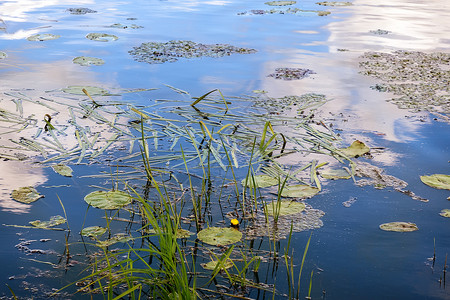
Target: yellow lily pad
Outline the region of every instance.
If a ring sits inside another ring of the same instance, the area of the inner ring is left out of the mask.
[[[66,219],[61,216],[57,215],[58,216],[52,216],[49,221],[43,221],[37,220],[29,222],[32,226],[39,228],[43,228],[45,229],[51,227],[52,227],[63,224],[66,222]]]
[[[432,174],[434,175],[424,176],[420,176],[421,181],[425,184],[432,187],[439,189],[446,189],[450,190],[450,175],[440,174]]]
[[[18,189],[12,191],[11,195],[13,199],[19,202],[28,204],[38,200],[39,199],[44,197],[44,195],[39,194],[36,189],[30,186],[26,186],[28,187],[21,187]]]
[[[102,209],[118,209],[130,203],[131,203],[132,199],[130,195],[123,191],[94,191],[84,197],[85,202],[94,207]]]
[[[86,35],[86,38],[91,40],[103,42],[106,42],[118,40],[118,37],[114,35],[103,33],[90,33]]]
[[[262,188],[276,185],[279,183],[278,179],[268,175],[253,175],[255,176],[251,176],[247,179],[242,180],[241,183],[244,187],[246,180],[247,182],[247,186],[251,188],[252,188],[256,187],[254,185],[255,183],[257,187]]]
[[[391,223],[386,223],[382,224],[378,227],[383,230],[386,231],[405,232],[409,232],[416,231],[419,229],[415,223],[407,222],[389,222]]]
[[[227,245],[235,243],[241,240],[242,236],[241,232],[234,228],[209,227],[197,233],[197,238],[204,243],[217,246],[218,245]]]
[[[441,209],[440,215],[444,217],[450,218],[450,209],[443,209],[442,211]]]
[[[351,178],[351,175],[344,169],[326,169],[328,170],[324,170],[320,171],[320,174],[323,178],[328,179],[334,180],[337,179],[347,179]]]
[[[205,269],[210,270],[214,270],[219,263],[219,261],[215,260],[209,261],[211,262],[201,264],[201,266]],[[229,259],[225,262],[224,262],[221,269],[228,269],[232,267],[233,265],[233,263],[231,259]]]
[[[102,65],[106,62],[103,59],[99,58],[83,56],[80,56],[73,59],[73,63],[80,64],[78,65],[85,66],[95,65],[98,66]]]
[[[290,201],[280,201],[280,203],[276,201],[274,201],[265,205],[265,209],[266,209],[268,214],[274,216],[282,216],[299,213],[304,210],[305,210],[306,207],[304,203],[300,202]]]
[[[55,164],[57,165],[52,165],[53,170],[57,173],[63,176],[68,177],[72,177],[72,175],[73,169],[68,166],[61,164]]]
[[[84,228],[81,230],[81,234],[82,236],[91,237],[95,237],[103,235],[106,231],[106,228],[98,226],[91,226],[89,227]]]
[[[285,186],[281,193],[282,198],[283,197],[300,198],[308,198],[312,197],[318,193],[319,189],[318,188],[307,185],[294,185],[292,186]]]
[[[370,148],[368,147],[362,142],[358,140],[356,140],[348,147],[339,149],[342,153],[349,157],[357,157],[367,153],[370,151]]]

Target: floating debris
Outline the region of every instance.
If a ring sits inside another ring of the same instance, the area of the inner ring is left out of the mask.
[[[97,11],[88,8],[84,8],[80,7],[81,8],[68,8],[66,11],[70,12],[71,14],[80,15],[86,14],[89,13],[97,13]]]
[[[306,198],[310,198],[316,195],[320,191],[318,188],[307,185],[303,185],[299,185],[285,186],[281,192],[281,196],[283,197],[300,198],[304,199]]]
[[[126,25],[118,23],[114,23],[116,24],[113,24],[107,27],[116,28],[125,29],[129,28],[132,29],[136,29],[143,28],[143,26],[135,25],[137,24]]]
[[[289,8],[285,10],[280,9],[262,10],[252,10],[243,12],[239,12],[238,15],[256,15],[277,14],[301,14],[314,13],[318,15],[319,16],[326,16],[332,13],[328,11],[314,10],[305,10],[297,8]]]
[[[19,202],[28,204],[36,201],[39,199],[44,197],[44,195],[39,194],[35,188],[30,186],[26,186],[28,187],[22,187],[18,189],[12,191],[11,195],[13,199]]]
[[[114,35],[110,34],[102,33],[90,33],[86,35],[86,38],[91,40],[103,42],[107,42],[114,41],[118,40],[118,37]]]
[[[269,1],[271,2],[267,2],[264,4],[271,6],[287,6],[292,5],[298,3],[295,1]]]
[[[73,59],[73,63],[80,64],[78,65],[85,66],[95,65],[98,66],[102,65],[106,62],[103,59],[91,57],[84,56],[80,56]]]
[[[60,38],[60,35],[48,34],[36,34],[31,36],[30,36],[26,39],[29,41],[45,41],[52,40]]]
[[[192,59],[190,58],[209,57],[219,57],[228,56],[232,54],[248,54],[255,53],[256,49],[237,47],[226,44],[203,44],[190,41],[176,40],[175,40],[164,43],[152,42],[142,43],[140,46],[136,47],[129,51],[136,61],[152,64],[170,62],[174,62],[181,58]]]
[[[450,209],[443,209],[442,211],[441,209],[440,215],[447,218],[450,218]]]
[[[356,140],[348,147],[339,149],[343,154],[349,157],[357,157],[361,156],[370,152],[370,148],[368,147],[362,142],[358,140]]]
[[[216,246],[221,245],[223,246],[235,243],[240,241],[242,237],[242,233],[238,230],[233,228],[209,227],[202,230],[197,234],[197,238],[204,243]]]
[[[416,231],[419,229],[415,223],[407,222],[392,222],[388,223],[385,223],[380,225],[379,228],[382,230],[386,231],[405,232],[409,232]]]
[[[342,203],[343,206],[348,208],[349,207],[357,201],[357,198],[356,197],[352,197],[348,200],[343,202]]]
[[[424,176],[420,176],[421,181],[425,184],[432,187],[439,189],[446,189],[450,190],[450,175],[440,174],[432,174],[434,175]]]
[[[267,75],[267,77],[273,77],[276,79],[291,80],[295,80],[302,79],[309,76],[311,74],[316,74],[315,72],[309,69],[295,68],[276,68],[274,73]]]
[[[268,175],[253,175],[255,176],[251,176],[247,179],[243,179],[241,182],[242,186],[246,185],[247,187],[254,188],[255,186],[259,188],[262,188],[271,186],[278,185],[279,181],[278,179]]]
[[[36,220],[28,223],[35,227],[45,229],[66,223],[66,219],[63,217],[58,215],[56,216],[52,216],[49,221],[46,221]]]
[[[5,52],[1,51],[0,52],[0,59],[4,59],[8,56],[7,55]]]
[[[301,202],[289,201],[273,201],[269,203],[268,203],[264,206],[266,211],[269,215],[278,217],[279,216],[284,216],[292,214],[296,214],[301,212],[306,209],[306,205],[305,204]]]
[[[82,236],[91,237],[97,237],[103,235],[106,231],[107,229],[103,227],[97,226],[91,226],[89,227],[83,228],[80,233]]]
[[[126,205],[128,205],[132,200],[131,196],[127,193],[123,191],[94,191],[84,197],[85,202],[94,207],[102,209],[119,209]]]
[[[378,30],[370,30],[369,32],[373,34],[380,35],[386,35],[392,32],[389,31],[380,29],[376,29]]]
[[[366,177],[371,179],[362,179],[357,181],[357,185],[360,186],[373,185],[375,188],[382,189],[386,187],[392,187],[400,189],[405,188],[408,184],[404,181],[393,176],[384,174],[384,170],[368,163],[359,163],[354,165],[355,175],[359,177]]]
[[[61,164],[54,164],[56,165],[52,165],[53,170],[57,173],[63,176],[68,177],[72,177],[73,170],[69,166]]]
[[[353,5],[352,2],[343,2],[335,1],[327,2],[329,1],[325,1],[323,2],[316,2],[316,4],[324,6],[349,6]]]

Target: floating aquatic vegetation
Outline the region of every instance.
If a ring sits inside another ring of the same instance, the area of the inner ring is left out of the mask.
[[[273,201],[267,204],[266,203],[265,208],[268,214],[272,216],[284,216],[292,214],[296,214],[301,212],[306,209],[306,205],[305,204],[301,202],[291,201]]]
[[[104,64],[105,62],[103,59],[91,57],[84,56],[80,56],[73,59],[73,63],[75,63],[84,66],[96,65],[99,66]]]
[[[39,194],[35,188],[30,186],[26,186],[28,187],[22,187],[18,189],[13,190],[11,194],[12,198],[17,201],[19,202],[28,204],[38,200],[39,199],[44,197],[44,195]]]
[[[314,13],[318,15],[319,16],[326,16],[332,13],[328,11],[314,10],[305,10],[297,8],[289,8],[284,10],[280,9],[262,10],[252,10],[238,13],[238,15],[256,15],[277,14],[299,14]]]
[[[370,148],[368,147],[362,142],[358,140],[356,140],[348,147],[339,149],[343,154],[349,157],[357,157],[361,156],[370,152]]]
[[[87,90],[90,95],[95,96],[103,96],[110,95],[110,93],[105,89],[99,87],[91,86],[69,86],[67,87],[62,89],[63,92],[71,94],[80,95],[86,95],[83,91],[83,89]]]
[[[415,223],[407,222],[392,222],[388,223],[385,223],[380,225],[379,228],[382,230],[386,231],[405,232],[409,232],[416,231],[419,229]]]
[[[373,34],[380,35],[386,35],[392,32],[389,31],[380,29],[376,29],[378,30],[370,30],[369,32]]]
[[[186,58],[188,59],[202,57],[219,57],[228,56],[232,54],[248,54],[255,53],[256,49],[237,47],[226,44],[203,44],[190,41],[176,40],[165,42],[165,43],[152,42],[142,43],[140,46],[136,47],[129,51],[136,61],[152,64],[170,62],[174,62],[181,58]]]
[[[66,219],[63,217],[58,215],[56,216],[52,216],[49,221],[46,221],[36,220],[28,223],[35,227],[40,228],[46,229],[52,227],[66,223]]]
[[[216,246],[221,245],[223,246],[239,242],[242,238],[242,234],[238,229],[233,228],[209,227],[202,230],[197,234],[197,238],[204,243]]]
[[[114,23],[116,24],[113,24],[107,27],[115,28],[128,29],[126,28],[135,29],[143,28],[143,26],[135,25],[137,24],[126,25],[118,23]]]
[[[276,79],[291,80],[295,80],[302,79],[309,76],[311,74],[316,74],[315,72],[309,69],[295,68],[276,68],[274,73],[267,75],[267,77],[272,77]]]
[[[277,185],[280,181],[278,179],[268,175],[255,175],[249,177],[247,181],[247,179],[243,179],[240,183],[244,186],[247,183],[247,187],[254,188],[255,186],[261,188]]]
[[[440,215],[444,217],[450,218],[450,209],[443,209],[442,211],[441,209]]]
[[[269,1],[271,2],[267,2],[264,4],[271,6],[285,6],[292,5],[298,3],[295,1]]]
[[[296,95],[285,96],[280,98],[262,97],[256,98],[254,101],[256,107],[260,107],[265,109],[271,114],[278,114],[295,109],[300,115],[304,114],[306,110],[311,111],[318,108],[326,102],[326,96],[322,94],[312,93],[309,93],[298,96]]]
[[[72,177],[73,170],[69,166],[61,164],[54,164],[56,165],[52,165],[53,170],[57,173],[63,176],[68,177]]]
[[[5,52],[1,51],[0,52],[0,59],[4,59],[8,56],[7,55]]]
[[[349,207],[357,201],[357,198],[356,197],[352,197],[348,200],[343,202],[342,203],[343,206],[348,208]]]
[[[421,181],[425,184],[432,187],[439,189],[446,189],[450,190],[450,175],[440,174],[432,174],[434,175],[424,176],[420,176]]]
[[[50,34],[36,34],[31,36],[30,36],[26,39],[29,41],[45,41],[52,40],[60,38],[60,35]]]
[[[329,169],[321,170],[320,173],[321,176],[326,179],[336,180],[337,179],[347,179],[351,178],[351,174],[345,169],[341,168],[342,169]]]
[[[104,241],[98,241],[96,245],[96,246],[101,247],[108,247],[114,244],[119,243],[125,243],[133,239],[133,237],[129,235],[123,233],[119,233],[108,239]]]
[[[215,260],[209,261],[211,262],[201,264],[201,266],[205,269],[210,270],[214,270],[216,267],[220,262],[220,261]],[[232,260],[231,259],[227,259],[223,264],[222,266],[222,270],[224,269],[228,269],[232,267],[233,267],[234,264]]]
[[[178,239],[182,239],[189,238],[193,233],[189,231],[184,229],[178,228],[176,231],[176,238]],[[146,230],[145,228],[144,232],[148,234],[156,234],[156,231],[153,229]]]
[[[86,35],[86,38],[91,40],[103,42],[107,42],[114,41],[118,40],[118,37],[114,35],[110,34],[102,33],[90,33]]]
[[[369,185],[373,185],[375,188],[382,189],[386,187],[392,187],[400,189],[405,188],[408,184],[404,181],[393,176],[384,174],[384,170],[368,163],[359,163],[354,165],[355,175],[359,177],[366,177],[371,179],[362,179],[357,181],[357,185],[362,186]]]
[[[316,195],[320,191],[318,188],[307,185],[305,185],[299,184],[301,185],[297,185],[285,186],[282,191],[281,194],[282,197],[299,198],[305,199],[306,198],[310,198]]]
[[[331,1],[325,1],[323,2],[316,2],[316,4],[324,6],[349,6],[353,5],[352,2],[347,2]]]
[[[79,7],[81,8],[69,8],[65,11],[71,12],[69,13],[79,15],[90,13],[97,13],[97,11],[87,8]]]
[[[131,204],[132,200],[131,196],[127,193],[123,191],[119,191],[96,191],[92,192],[84,197],[85,202],[94,207],[102,209],[119,209],[126,205]]]
[[[393,93],[395,97],[389,100],[400,108],[409,110],[416,112],[424,110],[432,113],[445,121],[450,122],[450,86],[448,83],[450,80],[450,53],[435,52],[433,53],[427,53],[415,51],[396,51],[392,53],[370,52],[365,53],[361,58],[360,67],[363,68],[362,74],[380,79],[383,83],[379,83],[377,90]]]
[[[91,227],[86,227],[82,229],[80,233],[82,236],[91,237],[97,237],[103,235],[106,231],[107,229],[103,227],[97,226],[89,226]]]

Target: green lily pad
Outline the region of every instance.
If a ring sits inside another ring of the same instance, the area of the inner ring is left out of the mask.
[[[278,179],[268,175],[256,175],[248,178],[247,182],[247,186],[251,188],[254,188],[254,181],[257,187],[262,188],[276,185],[279,183]],[[241,183],[244,187],[245,183],[246,179],[245,179],[241,181]]]
[[[91,226],[89,227],[84,228],[81,230],[81,234],[82,236],[91,237],[95,237],[103,235],[106,231],[106,228],[98,226]]]
[[[85,95],[85,93],[81,90],[86,89],[91,96],[101,96],[110,95],[108,91],[102,88],[93,86],[68,86],[67,88],[63,88],[62,91],[66,93],[78,95]]]
[[[0,59],[3,59],[7,57],[7,54],[5,52],[1,51],[0,52]]]
[[[286,6],[296,4],[296,1],[269,1],[271,2],[267,2],[264,4],[271,6]]]
[[[68,166],[61,164],[55,164],[57,165],[52,165],[53,170],[57,173],[63,176],[69,177],[73,177],[72,176],[73,169]]]
[[[90,33],[86,35],[86,38],[91,40],[105,42],[114,41],[118,40],[118,37],[114,35],[103,33]]]
[[[61,216],[57,215],[58,216],[52,216],[49,221],[43,221],[37,220],[29,222],[32,226],[39,228],[47,228],[52,227],[63,224],[66,222],[66,219]]]
[[[276,200],[265,205],[265,209],[266,209],[268,214],[274,216],[278,214],[278,216],[282,216],[299,213],[304,210],[305,210],[306,207],[304,203],[300,202],[290,201],[280,201],[281,203],[280,205]]]
[[[440,215],[444,217],[450,218],[450,209],[443,209],[442,211],[441,209]]]
[[[93,57],[82,56],[80,56],[73,59],[73,63],[80,64],[78,65],[85,66],[95,65],[98,66],[102,65],[106,62],[102,59]]]
[[[329,169],[325,170],[322,170],[320,173],[321,176],[326,179],[332,179],[330,180],[341,179],[347,179],[351,178],[351,175],[344,169]]]
[[[358,140],[356,140],[349,146],[350,147],[338,149],[344,154],[347,156],[352,157],[357,157],[367,153],[370,151],[370,148],[368,147],[362,142]]]
[[[227,245],[235,243],[241,240],[242,236],[241,232],[234,228],[209,227],[197,233],[197,238],[204,243],[217,246],[218,245]]]
[[[178,239],[189,238],[193,233],[187,230],[179,228],[178,230],[177,228],[176,236]],[[156,234],[156,231],[154,229],[150,229],[145,232],[147,233]]]
[[[450,190],[450,175],[440,174],[432,174],[434,175],[426,176],[420,176],[421,181],[425,184],[432,187],[439,189],[446,189]]]
[[[104,241],[100,241],[95,244],[99,247],[107,247],[117,243],[124,243],[129,241],[133,239],[133,237],[129,235],[121,233],[115,235],[109,239]]]
[[[94,207],[102,209],[118,209],[130,203],[131,203],[132,199],[129,194],[123,191],[94,191],[84,197],[85,202]]]
[[[281,193],[282,198],[283,197],[302,198],[308,198],[312,197],[318,193],[319,189],[318,188],[307,185],[294,185],[292,186],[285,186]]]
[[[211,261],[207,263],[201,264],[201,266],[205,269],[210,270],[214,270],[219,262],[220,261],[214,260]],[[223,265],[221,269],[228,269],[232,267],[233,265],[233,263],[231,259],[228,259]]]
[[[408,232],[415,231],[419,229],[415,223],[407,222],[389,222],[391,223],[386,223],[382,224],[379,226],[381,230],[387,231],[404,232]]]
[[[44,197],[44,195],[39,194],[36,189],[30,186],[26,186],[28,187],[21,187],[18,189],[12,191],[11,195],[13,199],[19,202],[28,204],[38,200],[39,199]]]
[[[26,39],[29,41],[43,41],[52,40],[60,38],[60,35],[48,34],[36,34],[31,36],[30,36]]]

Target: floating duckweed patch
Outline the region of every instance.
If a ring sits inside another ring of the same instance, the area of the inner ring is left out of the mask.
[[[132,199],[130,195],[123,191],[94,191],[84,197],[85,202],[94,207],[102,209],[119,209],[126,205],[131,203]]]
[[[18,189],[12,191],[11,195],[13,199],[19,202],[28,204],[38,200],[39,199],[44,197],[44,195],[39,194],[35,188],[30,186],[26,186],[28,187],[22,187]]]
[[[381,92],[385,91],[393,93],[396,97],[389,100],[400,108],[409,110],[416,112],[425,110],[433,113],[444,120],[450,122],[450,76],[450,53],[434,52],[436,53],[428,53],[413,51],[396,51],[392,53],[370,52],[365,53],[361,58],[360,67],[363,68],[362,74],[374,77],[382,81],[377,85],[377,89]]]
[[[303,185],[299,185],[285,186],[282,191],[281,194],[282,197],[299,198],[310,198],[316,195],[320,191],[318,188],[307,185]]]
[[[392,32],[389,31],[380,29],[376,29],[378,30],[370,30],[369,32],[373,34],[380,35],[386,35]]]
[[[440,215],[447,218],[450,218],[450,209],[443,209],[442,211],[441,209]]]
[[[86,35],[86,38],[91,40],[103,42],[107,42],[114,41],[118,40],[118,37],[114,35],[110,34],[102,33],[90,33]]]
[[[340,169],[327,169],[320,171],[320,174],[323,178],[328,179],[334,180],[339,179],[347,179],[351,178],[351,176],[347,170],[342,168]]]
[[[446,189],[450,190],[450,175],[440,174],[432,174],[434,175],[424,176],[420,176],[421,181],[425,184],[432,187],[439,189]]]
[[[56,216],[52,216],[49,221],[43,221],[37,220],[29,222],[32,226],[39,228],[44,228],[44,229],[52,227],[63,224],[67,221],[66,220],[64,217],[58,215]]]
[[[119,243],[125,243],[133,239],[133,237],[129,235],[121,233],[119,233],[108,239],[104,241],[98,241],[96,245],[99,247],[108,247],[114,244]]]
[[[277,185],[280,181],[278,179],[268,175],[255,175],[250,177],[249,176],[248,180],[244,179],[240,182],[243,186],[247,183],[247,187],[254,188],[255,186],[261,188]]]
[[[339,149],[343,154],[349,157],[358,157],[363,155],[369,153],[370,149],[369,147],[368,147],[362,142],[358,140],[356,140],[348,147]]]
[[[325,95],[321,94],[311,93],[307,93],[299,96],[295,95],[286,96],[279,98],[264,97],[256,98],[254,101],[254,105],[265,109],[271,114],[277,114],[277,115],[286,111],[290,111],[294,109],[298,111],[299,115],[303,115],[306,110],[310,111],[315,109],[319,107],[324,104],[327,100]]]
[[[142,43],[140,46],[136,47],[129,51],[136,61],[149,63],[150,64],[155,64],[169,62],[174,62],[181,58],[192,59],[190,58],[209,57],[219,57],[228,56],[234,54],[248,54],[255,53],[256,49],[237,47],[226,44],[204,44],[181,40],[175,40],[163,43],[153,42]]]
[[[84,88],[91,96],[103,96],[110,95],[108,91],[102,88],[93,86],[68,86],[67,88],[63,88],[62,91],[66,93],[78,95],[86,95],[83,91]]]
[[[89,227],[83,228],[80,233],[82,236],[91,237],[97,237],[103,235],[106,231],[107,229],[103,227],[97,226],[91,226]]]
[[[335,1],[327,2],[329,1],[325,1],[323,2],[317,2],[316,4],[324,6],[349,6],[353,5],[352,2],[343,2]]]
[[[242,233],[234,228],[209,227],[202,230],[197,234],[197,238],[204,243],[216,246],[221,245],[223,246],[239,242],[242,237]]]
[[[295,1],[269,1],[271,2],[267,2],[264,4],[271,6],[287,6],[292,5],[298,3]]]
[[[26,39],[29,41],[45,41],[52,40],[60,38],[60,35],[50,34],[36,34],[31,36],[30,36]]]
[[[386,231],[405,232],[409,232],[416,231],[419,229],[415,223],[407,222],[392,222],[388,223],[385,223],[380,225],[379,228],[382,230]]]
[[[7,54],[5,52],[1,51],[0,52],[0,59],[3,59],[7,57]]]
[[[216,260],[209,261],[211,262],[201,264],[201,265],[204,269],[211,270],[215,270],[216,267],[220,262]],[[222,265],[221,268],[222,270],[231,268],[234,265],[232,260],[231,259],[227,259]]]
[[[302,79],[309,76],[311,74],[316,74],[315,72],[309,69],[295,68],[276,68],[274,73],[267,75],[267,77],[272,77],[276,79],[291,80],[295,80]]]
[[[71,14],[80,15],[86,14],[89,13],[97,13],[97,11],[87,8],[79,7],[81,8],[68,8],[66,11],[70,12]]]
[[[386,187],[392,187],[400,189],[405,188],[408,184],[404,181],[393,176],[384,174],[384,170],[368,163],[359,163],[354,165],[355,175],[359,177],[366,177],[370,179],[362,179],[357,181],[357,185],[361,186],[372,185],[378,189],[382,189]]]
[[[238,15],[256,15],[277,14],[296,14],[294,15],[313,13],[317,14],[319,16],[326,16],[332,13],[328,11],[314,10],[305,10],[297,8],[289,8],[284,10],[280,9],[262,10],[252,10],[243,12],[239,12]]]
[[[289,201],[273,201],[267,204],[266,203],[265,208],[268,214],[272,216],[284,216],[292,214],[296,214],[301,212],[305,210],[306,206],[305,204],[301,202]]]
[[[73,63],[75,63],[84,66],[96,65],[99,66],[104,64],[106,62],[102,59],[93,57],[81,56],[80,56],[73,59]]]
[[[73,170],[69,166],[61,164],[55,164],[57,165],[52,165],[53,170],[57,173],[63,176],[68,177],[72,177]]]
[[[108,27],[115,28],[125,29],[129,28],[132,29],[136,29],[143,28],[143,26],[135,25],[137,24],[125,25],[120,23],[116,23],[111,25]]]

